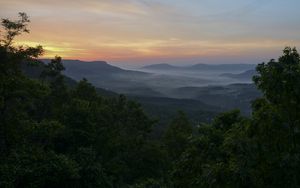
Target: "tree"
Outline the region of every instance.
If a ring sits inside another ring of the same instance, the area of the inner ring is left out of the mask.
[[[175,164],[172,174],[172,179],[175,187],[223,187],[233,187],[229,179],[230,175],[227,162],[228,158],[226,151],[223,150],[223,144],[228,132],[244,120],[240,115],[239,111],[233,110],[234,111],[223,113],[221,114],[214,119],[212,125],[206,124],[202,124],[198,129],[198,133],[191,137],[186,145],[185,151],[181,155],[179,159]]]
[[[272,60],[266,64],[266,63],[258,64],[257,69],[259,75],[254,77],[254,81],[260,90],[263,92],[264,96],[271,106],[275,108],[281,116],[287,122],[290,129],[290,137],[292,141],[292,146],[295,150],[297,146],[297,140],[299,136],[298,131],[300,124],[300,88],[298,87],[300,83],[300,56],[295,48],[286,47],[283,51],[283,55],[277,60],[279,61]]]
[[[20,13],[18,21],[13,21],[6,19],[2,19],[2,26],[5,31],[1,39],[0,46],[1,71],[0,78],[0,117],[1,121],[0,128],[0,146],[1,150],[0,157],[0,187],[38,187],[57,186],[65,180],[76,179],[77,173],[77,166],[75,162],[67,157],[66,155],[55,153],[53,143],[62,127],[60,123],[56,121],[49,121],[45,119],[41,122],[37,121],[37,112],[40,111],[39,107],[45,97],[48,93],[48,87],[39,81],[30,79],[23,74],[21,68],[23,63],[39,62],[36,58],[42,54],[43,50],[41,46],[34,47],[14,46],[13,41],[15,37],[25,32],[29,32],[26,24],[30,21],[25,13]]]
[[[170,124],[162,140],[153,140],[150,136],[154,121],[147,116],[140,105],[122,95],[109,98],[98,94],[96,88],[85,79],[81,80],[74,88],[65,83],[64,68],[61,57],[56,57],[47,65],[36,59],[43,52],[42,47],[13,46],[14,38],[20,34],[30,32],[27,28],[28,18],[26,14],[20,13],[19,21],[1,20],[5,31],[0,43],[0,121],[0,187],[141,187],[283,187],[300,187],[300,150],[299,145],[300,107],[300,64],[299,55],[296,49],[285,48],[283,56],[278,59],[257,66],[258,75],[253,79],[264,95],[252,103],[253,114],[250,118],[242,117],[238,109],[220,114],[209,124],[201,124],[195,132],[184,112],[179,112]],[[26,62],[39,63],[42,68],[42,79],[33,79],[23,75],[22,66]]]
[[[266,64],[264,63],[258,65],[257,68],[259,75],[254,77],[254,81],[257,86],[263,93],[263,97],[255,100],[252,105],[253,113],[250,119],[241,117],[238,111],[233,111],[224,113],[216,117],[211,125],[204,125],[200,126],[198,135],[193,136],[185,151],[176,164],[173,173],[173,180],[176,187],[300,187],[300,177],[298,173],[300,169],[299,144],[299,117],[300,66],[299,55],[296,50],[286,47],[278,61],[272,60]]]
[[[27,25],[30,21],[26,13],[21,13],[20,11],[19,16],[19,20],[13,21],[12,21],[8,19],[2,19],[2,25],[4,28],[6,32],[6,33],[3,38],[3,39],[0,40],[0,45],[5,47],[6,49],[11,48],[11,45],[15,37],[25,32],[25,33],[29,33],[29,30],[27,29]]]
[[[92,84],[88,82],[88,80],[84,78],[78,84],[74,92],[74,95],[78,98],[84,100],[92,101],[97,99],[98,97],[98,95],[96,89]]]
[[[43,49],[39,46],[35,48],[29,47],[16,47],[12,46],[13,40],[14,38],[24,32],[30,32],[27,28],[27,23],[30,21],[25,13],[19,13],[20,20],[15,21],[11,21],[8,19],[2,19],[1,24],[5,31],[0,40],[0,57],[1,61],[0,68],[1,73],[0,76],[0,118],[1,122],[0,131],[0,143],[2,151],[8,151],[11,146],[15,143],[17,139],[23,139],[19,136],[22,135],[19,131],[24,130],[23,122],[26,118],[27,114],[24,110],[28,108],[32,98],[33,93],[31,89],[35,88],[37,93],[43,87],[30,80],[23,75],[20,68],[21,63],[24,63],[24,60],[34,61],[36,57],[43,53]]]
[[[164,136],[164,144],[165,144],[170,157],[172,160],[176,160],[186,148],[188,143],[188,139],[192,134],[193,129],[190,123],[185,114],[181,111],[180,110],[170,124]]]

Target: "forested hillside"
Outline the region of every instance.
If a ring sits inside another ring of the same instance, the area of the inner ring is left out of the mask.
[[[255,100],[252,105],[252,117],[243,117],[238,110],[229,111],[216,116],[210,124],[200,122],[196,124],[188,119],[182,111],[168,124],[166,130],[158,139],[151,136],[155,121],[147,116],[139,104],[122,96],[103,96],[85,79],[75,83],[71,86],[66,82],[66,77],[61,74],[64,68],[60,57],[56,57],[46,65],[37,59],[43,54],[43,47],[15,46],[13,42],[18,35],[29,32],[27,26],[29,19],[25,13],[19,13],[19,20],[13,21],[3,18],[0,43],[0,178],[0,187],[54,187],[149,188],[248,187],[300,187],[300,181],[300,68],[300,58],[296,49],[286,47],[279,59],[257,65],[257,75],[253,79],[257,88],[263,93],[262,97]],[[35,67],[43,66],[42,72],[35,78],[30,78],[23,73],[22,68],[25,63]]]

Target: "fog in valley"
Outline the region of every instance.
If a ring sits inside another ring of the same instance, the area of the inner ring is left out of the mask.
[[[65,75],[70,77],[78,81],[84,78],[88,79],[96,87],[133,97],[145,97],[181,99],[190,99],[199,101],[216,108],[222,110],[238,108],[245,114],[251,114],[250,106],[251,100],[260,95],[252,83],[252,78],[255,74],[255,64],[198,64],[186,66],[175,66],[167,64],[154,64],[131,69],[125,69],[115,66],[103,61],[91,62],[86,62],[75,60],[64,60],[63,62],[66,68]]]

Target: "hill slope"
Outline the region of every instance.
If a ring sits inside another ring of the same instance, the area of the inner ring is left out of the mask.
[[[156,70],[176,70],[182,68],[180,67],[175,66],[168,64],[163,63],[161,64],[156,64],[148,65],[141,67],[141,69]]]
[[[221,74],[220,76],[232,78],[242,80],[252,80],[252,77],[256,74],[258,73],[254,70],[249,70],[238,74],[228,73]]]
[[[251,111],[251,101],[261,96],[261,94],[256,88],[253,84],[232,84],[224,86],[218,86],[196,87],[183,87],[175,89],[169,94],[176,98],[188,98],[201,101],[206,104],[219,107],[221,109],[229,110],[232,109],[237,108],[241,110],[244,115],[250,115]]]
[[[154,64],[141,67],[141,69],[148,70],[165,70],[188,71],[232,71],[243,71],[251,69],[254,69],[256,65],[254,64],[200,64],[202,63],[199,64],[183,66],[176,66],[168,64]]]

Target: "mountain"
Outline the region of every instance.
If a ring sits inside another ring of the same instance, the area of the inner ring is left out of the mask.
[[[30,78],[35,79],[40,79],[40,76],[43,71],[45,68],[45,64],[43,63],[36,65],[30,65],[26,63],[23,63],[21,66],[22,72],[27,76]],[[102,95],[107,96],[117,96],[118,94],[114,92],[101,88],[96,88],[97,92]],[[67,85],[71,87],[75,87],[77,83],[77,81],[65,75],[64,74],[64,79]]]
[[[232,78],[242,80],[252,80],[252,77],[258,73],[254,70],[249,70],[238,74],[228,73],[221,74],[220,76]]]
[[[35,65],[30,65],[24,62],[24,63],[21,64],[21,69],[24,74],[30,78],[35,79],[40,79],[41,72],[42,73],[45,69],[45,65],[44,63],[40,63]],[[67,85],[71,87],[75,86],[77,82],[73,79],[67,76],[64,76],[65,81]]]
[[[162,97],[153,97],[133,96],[129,96],[129,98],[136,101],[140,103],[147,114],[154,119],[158,120],[157,124],[154,128],[154,135],[162,135],[165,130],[167,126],[177,113],[180,110],[184,111],[191,121],[195,125],[201,122],[210,122],[216,115],[224,110],[222,108],[206,104],[198,100],[188,99],[178,99]]]
[[[207,105],[217,107],[221,111],[237,108],[241,110],[243,114],[248,115],[251,113],[251,101],[260,96],[260,94],[253,84],[237,84],[221,85],[211,81],[216,81],[220,72],[230,71],[237,72],[241,72],[242,68],[247,70],[245,72],[237,74],[226,74],[222,77],[236,78],[239,82],[243,80],[249,81],[255,71],[249,68],[256,66],[251,64],[222,64],[218,65],[198,64],[190,66],[180,67],[174,66],[167,64],[159,64],[149,67],[162,69],[161,73],[148,73],[141,71],[126,70],[109,64],[104,61],[99,61],[87,62],[76,60],[64,60],[63,63],[66,68],[65,75],[74,79],[79,80],[85,78],[98,88],[102,88],[106,91],[111,91],[132,97],[144,99],[140,102],[144,105],[149,106],[150,111],[154,114],[159,111],[159,116],[165,113],[169,114],[173,114],[174,109],[181,106],[186,111],[190,113],[196,113],[200,107]],[[200,77],[193,77],[192,72],[183,72],[183,74],[168,74],[164,72],[171,69],[175,70],[185,70],[187,71],[194,70],[198,71],[197,76],[214,72],[217,76],[207,79]],[[209,111],[209,108],[200,110],[201,111]],[[198,104],[194,106],[191,104]],[[217,84],[219,86],[213,86]],[[186,100],[184,103],[182,100]]]
[[[149,65],[141,67],[141,69],[148,70],[170,70],[193,71],[225,71],[223,72],[230,71],[243,71],[251,69],[254,69],[256,65],[254,64],[199,64],[183,66],[176,66],[168,64],[151,64],[153,65]]]
[[[95,74],[99,76],[103,75],[107,76],[108,75],[120,74],[125,75],[147,75],[148,73],[137,71],[127,70],[111,65],[104,61],[91,61],[91,62],[75,60],[63,60],[62,62],[66,69],[65,74],[69,74],[74,76],[75,77],[79,77],[88,75],[93,74],[91,75]]]
[[[254,69],[256,65],[254,64],[197,64],[190,66],[186,67],[187,69],[194,70],[203,70],[226,71],[236,71],[245,70]]]
[[[169,94],[170,97],[177,98],[187,98],[200,101],[204,103],[212,106],[216,106],[222,109],[229,110],[237,108],[241,110],[244,115],[250,115],[251,111],[251,101],[259,97],[261,97],[261,93],[257,90],[254,84],[229,84],[231,85],[219,86],[193,87],[183,87],[172,90]]]
[[[135,96],[152,97],[167,97],[164,94],[149,87],[145,87],[147,86],[143,87],[131,88],[126,89],[125,87],[123,90],[123,94],[127,95],[128,96]]]
[[[203,78],[191,76],[187,74],[178,75],[166,74],[164,73],[168,71],[163,71],[160,73],[152,73],[134,70],[128,70],[120,68],[116,66],[111,65],[104,61],[94,61],[90,62],[75,60],[63,60],[62,62],[66,69],[64,72],[65,75],[78,81],[85,77],[88,80],[97,87],[128,95],[142,96],[153,97],[167,97],[163,94],[162,90],[170,88],[183,87],[189,85],[197,86],[202,85],[202,86],[211,83],[215,83],[215,81],[210,79]],[[164,64],[160,64],[159,67],[168,67],[171,65]]]
[[[156,64],[148,65],[141,67],[141,69],[156,70],[174,70],[182,68],[180,67],[174,66],[169,64],[163,63],[161,64]]]
[[[97,92],[104,96],[117,97],[121,93],[125,94],[129,98],[139,102],[150,116],[156,119],[159,119],[158,126],[154,129],[158,135],[162,133],[169,120],[175,115],[178,110],[183,110],[194,123],[201,122],[209,122],[218,113],[229,109],[238,108],[246,115],[249,115],[251,111],[250,106],[250,101],[261,95],[252,84],[234,84],[223,86],[211,86],[199,87],[187,86],[195,81],[194,80],[182,79],[183,83],[176,83],[176,77],[159,76],[155,77],[147,75],[149,80],[143,81],[142,79],[140,84],[134,84],[126,79],[120,79],[120,77],[112,77],[120,74],[127,75],[135,74],[140,75],[136,78],[141,78],[146,75],[142,72],[126,70],[110,65],[108,63],[99,61],[97,62],[87,62],[67,60],[63,61],[63,63],[67,70],[64,72],[70,71],[65,77],[67,84],[73,87],[76,85],[77,81],[69,77],[68,75],[75,75],[77,80],[81,79],[80,76],[84,76],[90,81],[94,79],[99,83],[100,76],[108,84],[114,84],[111,86],[115,89],[111,92],[109,89],[97,86]],[[44,67],[43,63],[42,65],[37,67],[27,66],[23,66],[23,72],[33,78],[38,78]],[[163,82],[165,83],[159,87],[154,87],[150,82],[160,82],[155,85],[157,86]],[[172,88],[173,84],[178,85],[182,85],[185,87]],[[164,88],[167,83],[170,88]]]
[[[86,78],[90,82],[97,87],[102,88],[113,91],[119,93],[126,93],[122,92],[130,88],[145,87],[145,86],[142,82],[143,79],[150,76],[152,74],[147,72],[128,70],[124,69],[111,65],[104,61],[93,61],[87,62],[89,61],[71,60],[63,60],[62,62],[66,69],[64,72],[65,75],[77,81],[82,80],[80,79]],[[51,60],[43,60],[44,62],[48,62]]]
[[[67,75],[71,75],[76,78],[81,80],[82,76],[90,75],[94,75],[95,74],[99,76],[103,75],[107,76],[108,75],[118,74],[129,75],[149,75],[149,73],[147,73],[139,71],[126,70],[109,64],[105,61],[90,61],[70,60],[62,60],[63,65],[66,69],[64,73]],[[48,59],[42,59],[42,61],[46,63],[50,62],[50,60]]]

